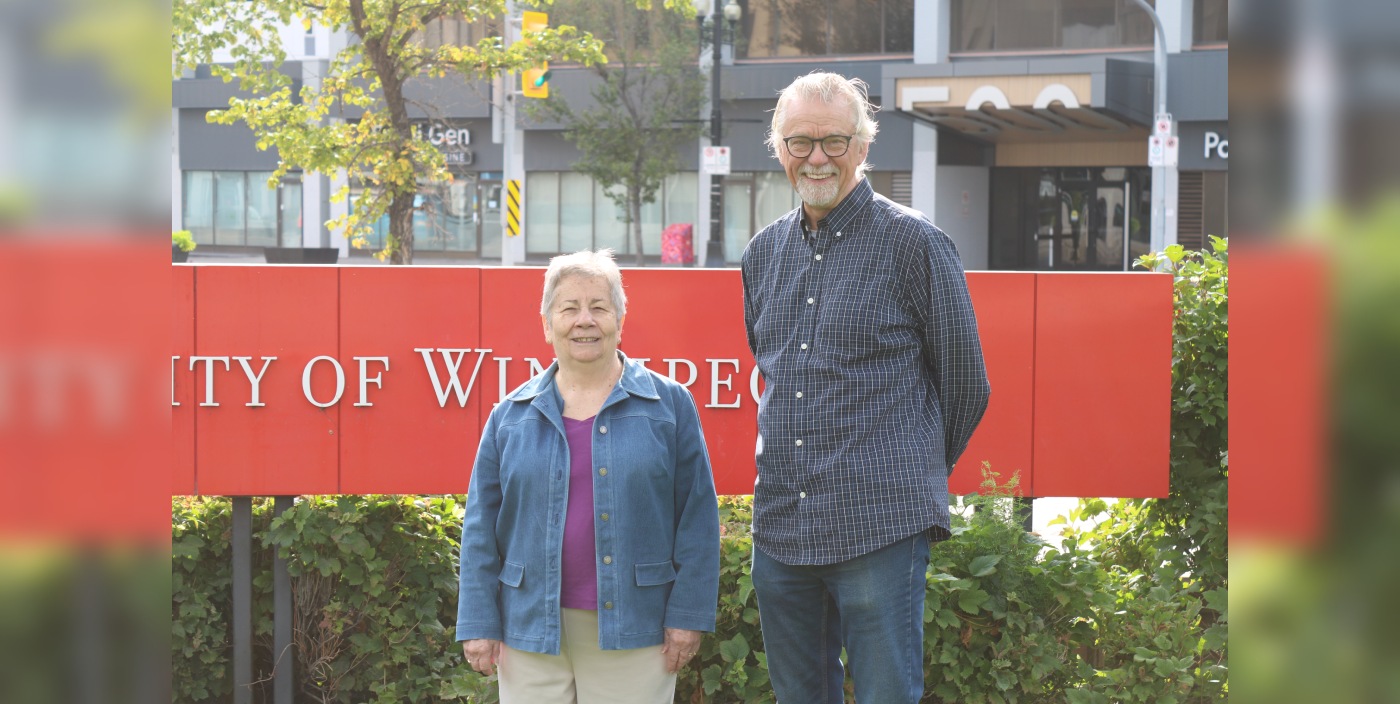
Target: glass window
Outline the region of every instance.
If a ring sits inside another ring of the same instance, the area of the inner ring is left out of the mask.
[[[761,229],[796,208],[798,203],[796,194],[784,172],[762,172],[754,175],[754,215],[756,228]]]
[[[633,252],[631,229],[629,224],[625,222],[626,214],[623,207],[617,204],[607,191],[616,197],[621,197],[622,187],[604,189],[601,184],[594,182],[594,223],[593,244],[594,248],[612,248],[617,255]]]
[[[994,35],[996,6],[994,2],[964,2],[955,3],[952,13],[952,31],[955,41],[955,47],[960,51],[991,51],[994,47]]]
[[[591,177],[579,173],[567,172],[560,174],[559,204],[560,224],[560,253],[570,253],[588,248],[592,245],[593,201],[593,185]]]
[[[724,202],[723,225],[724,234],[723,241],[724,255],[727,262],[739,262],[744,250],[753,235],[751,203],[751,184],[747,182],[725,182],[723,192]]]
[[[244,245],[245,212],[245,174],[241,172],[230,172],[220,171],[214,173],[215,199],[215,219],[214,244],[221,245]]]
[[[651,203],[643,203],[641,207],[642,252],[648,256],[659,256],[661,249],[661,237],[663,213],[663,203],[660,196],[662,191],[658,189],[657,198]]]
[[[837,0],[831,3],[831,53],[838,55],[880,53],[882,45],[882,0]]]
[[[1037,0],[997,0],[994,50],[1034,49],[1056,47],[1056,8],[1054,3]],[[977,0],[963,0],[967,2]]]
[[[888,53],[912,53],[914,49],[914,35],[913,31],[915,19],[914,0],[884,0],[884,51]]]
[[[186,171],[184,175],[183,188],[183,209],[182,220],[184,229],[190,230],[196,242],[200,244],[212,244],[214,240],[213,230],[214,212],[214,196],[213,173],[208,171]]]
[[[301,246],[303,241],[302,230],[302,184],[298,182],[284,182],[281,187],[280,227],[280,246],[289,247]]]
[[[697,172],[682,172],[668,177],[662,189],[662,197],[666,205],[665,212],[666,224],[687,223],[696,226],[698,215]]]
[[[1115,46],[1118,42],[1118,33],[1115,0],[1061,0],[1060,42],[1058,46],[1069,48],[1101,48]]]
[[[536,172],[527,174],[526,187],[526,198],[525,229],[527,253],[551,254],[560,252],[559,231],[559,174],[551,172]]]
[[[447,187],[443,203],[443,212],[442,225],[444,229],[445,249],[452,251],[476,251],[476,191],[477,185],[475,175],[460,174]]]
[[[250,246],[277,246],[277,190],[268,186],[268,179],[272,176],[272,172],[248,172],[247,177],[247,235],[246,244]]]
[[[1194,13],[1194,43],[1199,44],[1215,44],[1228,42],[1228,0],[1195,0]]]

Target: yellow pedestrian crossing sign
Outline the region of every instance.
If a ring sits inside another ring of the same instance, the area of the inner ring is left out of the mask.
[[[511,237],[519,236],[521,228],[521,197],[520,193],[521,181],[517,179],[508,179],[506,204],[507,212],[507,234]]]

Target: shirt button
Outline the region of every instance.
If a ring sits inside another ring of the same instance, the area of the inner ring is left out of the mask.
[[[611,564],[612,560],[611,556],[604,556],[603,561],[604,564]]]
[[[609,520],[609,515],[608,513],[604,513],[602,514],[601,515],[601,519],[605,522]]]
[[[605,601],[604,607],[607,611],[613,609],[613,603],[610,601],[606,602]]]
[[[600,468],[599,471],[600,476],[606,476],[608,472],[606,468]]]
[[[809,305],[814,304],[815,300],[814,297],[810,297],[806,300]]]
[[[815,259],[819,261],[822,260],[822,256],[821,254],[817,254],[816,256],[815,254]]]
[[[606,434],[607,432],[607,427],[605,426],[601,426],[599,430],[600,434]]]
[[[799,447],[803,445],[803,440],[799,439],[798,438],[795,442],[796,446],[800,446]]]
[[[806,498],[807,494],[804,491],[799,493],[799,497],[802,498]]]
[[[796,398],[800,399],[803,398],[804,393],[800,391],[795,393],[796,397]]]
[[[838,231],[836,234],[836,238],[837,236],[838,238],[842,236],[842,233]]]
[[[808,344],[806,343],[802,343],[801,345],[801,349],[803,350],[807,350],[808,348]]]

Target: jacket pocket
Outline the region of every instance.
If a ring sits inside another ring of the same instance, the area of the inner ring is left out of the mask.
[[[504,584],[511,587],[520,587],[523,579],[524,566],[522,565],[510,562],[504,562],[503,566],[499,575],[499,580]]]
[[[669,583],[674,581],[676,577],[674,566],[670,561],[658,563],[636,564],[635,569],[636,586],[655,586]]]

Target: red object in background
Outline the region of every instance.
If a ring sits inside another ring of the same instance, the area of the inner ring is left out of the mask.
[[[1241,540],[1311,547],[1321,538],[1327,501],[1323,469],[1328,401],[1326,383],[1328,326],[1327,265],[1323,255],[1297,247],[1277,249],[1257,246],[1232,248],[1230,260],[1230,325],[1228,398],[1230,463],[1229,482],[1229,530],[1231,543]]]
[[[662,232],[662,240],[661,263],[666,264],[681,264],[688,265],[694,263],[693,226],[688,223],[678,223],[667,226]]]
[[[539,315],[541,268],[412,267],[408,268],[248,267],[177,267],[177,289],[188,280],[195,290],[175,297],[175,399],[176,457],[193,458],[193,466],[176,467],[175,493],[270,495],[309,493],[465,493],[481,427],[497,401],[553,361]],[[1055,274],[976,272],[968,275],[993,391],[991,404],[952,480],[955,494],[977,489],[984,459],[1006,480],[1019,471],[1024,495],[1164,496],[1168,478],[1171,280],[1159,274]],[[743,336],[741,280],[738,269],[640,269],[623,272],[629,303],[620,347],[627,354],[688,386],[697,403],[720,493],[748,494],[753,488],[757,400],[763,386]],[[191,373],[188,357],[202,355],[249,357],[256,374],[262,356],[277,356],[260,383],[261,407],[248,407],[251,385],[240,364],[215,368],[216,407],[198,406],[205,397],[204,363]],[[464,405],[449,387],[446,354],[457,364]],[[428,349],[439,377],[435,386],[419,350]],[[388,357],[389,363],[369,361],[362,381],[357,357]]]

